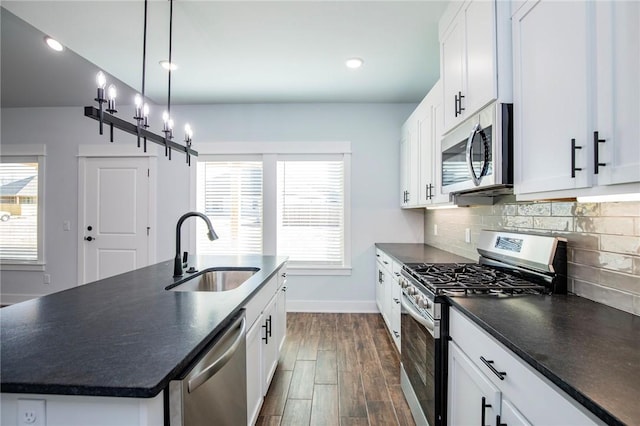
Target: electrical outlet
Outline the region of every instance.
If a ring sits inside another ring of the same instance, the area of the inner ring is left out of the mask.
[[[70,231],[71,229],[71,222],[67,220],[63,221],[63,230],[66,231]]]
[[[18,426],[46,426],[45,400],[27,399],[18,399]]]
[[[51,280],[51,275],[49,274],[44,274],[43,277],[43,283],[46,284],[50,284]]]
[[[465,242],[470,244],[471,240],[470,228],[465,228]]]
[[[433,231],[434,236],[437,236],[438,234],[438,228],[437,224],[434,224]]]

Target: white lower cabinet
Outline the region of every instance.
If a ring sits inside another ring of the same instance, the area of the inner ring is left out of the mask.
[[[254,424],[257,417],[263,401],[262,384],[262,331],[263,317],[261,313],[258,318],[248,331],[246,337],[246,362],[247,384],[247,418],[250,424]]]
[[[277,365],[279,349],[276,337],[274,331],[274,325],[276,314],[276,297],[275,294],[263,312],[262,337],[263,346],[262,349],[262,369],[263,373],[262,388],[263,397],[267,393]]]
[[[276,369],[281,348],[286,337],[286,266],[283,266],[245,306],[248,329],[246,337],[247,405],[247,417],[249,426],[255,424],[263,402]]]
[[[448,412],[449,424],[454,425],[480,424],[489,425],[510,425],[586,426],[603,423],[591,413],[509,350],[456,309],[452,307],[450,317],[449,367],[448,378]]]
[[[397,280],[393,279],[391,284],[392,290],[392,304],[390,317],[391,329],[391,336],[399,352],[401,347],[400,343],[401,333],[400,334],[401,318],[401,307],[400,303],[401,293],[400,286]]]
[[[500,412],[500,390],[495,386],[491,382],[462,351],[455,343],[451,342],[449,346],[449,359],[448,419],[451,425],[480,425],[492,424]]]
[[[395,261],[382,250],[376,248],[376,303],[383,318],[386,326],[399,352],[401,331],[400,327],[401,317],[400,299],[401,293],[399,282],[402,264]]]

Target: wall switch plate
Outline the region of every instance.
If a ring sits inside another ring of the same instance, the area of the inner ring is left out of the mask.
[[[434,224],[433,228],[433,232],[434,236],[437,236],[438,234],[438,229],[437,224]]]
[[[33,399],[18,399],[18,426],[45,426],[46,424],[45,400]]]
[[[466,243],[470,243],[471,241],[470,228],[465,228],[465,241]]]
[[[46,284],[50,284],[51,280],[51,275],[49,274],[44,274],[43,277],[43,283]]]

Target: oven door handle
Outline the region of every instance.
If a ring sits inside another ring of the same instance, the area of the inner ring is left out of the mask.
[[[401,301],[401,305],[411,317],[429,331],[429,332],[435,339],[435,322],[422,316],[411,304],[409,300],[405,294],[402,294]]]

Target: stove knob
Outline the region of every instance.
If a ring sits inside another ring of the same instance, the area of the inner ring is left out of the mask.
[[[432,304],[430,303],[429,299],[425,298],[424,300],[424,304],[423,308],[428,309],[430,308]]]
[[[421,308],[427,308],[428,303],[426,299],[427,298],[422,297],[418,299],[418,306]]]
[[[409,287],[407,292],[408,292],[409,295],[415,295],[419,292],[416,291],[418,290],[413,287]]]

